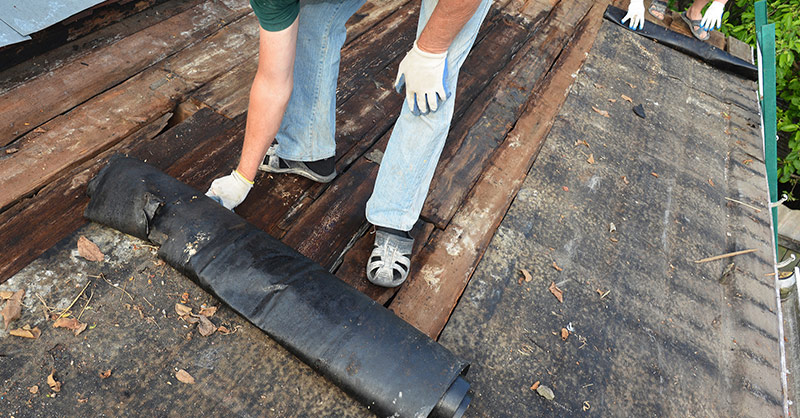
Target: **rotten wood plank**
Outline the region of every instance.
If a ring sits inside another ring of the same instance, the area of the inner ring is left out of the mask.
[[[445,230],[436,230],[425,248],[413,261],[409,280],[399,291],[389,307],[399,316],[433,338],[437,338],[462,292],[523,181],[546,137],[572,83],[572,74],[580,68],[602,23],[603,12],[608,2],[597,2],[574,30],[575,38],[570,42],[548,74],[545,83],[529,101],[529,106],[509,134],[509,138],[492,158],[492,163],[483,174],[464,203]]]
[[[45,122],[65,112],[92,97],[118,84],[168,56],[182,50],[217,31],[220,23],[240,17],[241,12],[237,13],[218,3],[204,3],[98,50],[22,84],[0,96],[0,146],[6,145]]]
[[[386,304],[399,288],[387,288],[373,285],[366,279],[366,264],[374,245],[374,237],[371,227],[367,233],[357,240],[353,247],[344,254],[343,261],[335,273],[337,277],[373,299],[379,304]],[[435,225],[419,220],[410,233],[415,240],[412,253],[419,253],[426,244],[435,227]]]
[[[172,115],[168,113],[142,128],[115,146],[72,170],[46,186],[33,197],[20,202],[0,214],[0,242],[4,242],[4,251],[0,256],[0,284],[6,280],[60,240],[85,223],[82,214],[87,202],[86,183],[103,167],[110,156],[116,153],[126,153],[162,169],[167,169],[189,150],[208,142],[218,142],[234,134],[236,123],[225,118],[208,109],[201,109],[197,114],[171,129],[157,136],[165,126]]]
[[[726,49],[730,54],[746,61],[747,62],[753,62],[753,49],[750,45],[735,38],[728,36],[726,39],[727,43],[726,45]]]
[[[227,45],[240,46],[249,42],[257,42],[253,37],[253,20],[245,18],[223,28],[205,40],[164,61],[162,65],[148,69],[64,115],[60,116],[44,125],[44,133],[30,133],[18,142],[18,152],[0,160],[0,188],[4,192],[0,197],[0,208],[4,208],[45,185],[61,173],[83,162],[113,145],[146,123],[156,119],[168,112],[199,84],[227,71],[232,67],[255,53],[247,48],[236,48],[221,56],[220,47]],[[203,57],[217,57],[212,60],[204,60]],[[192,66],[192,62],[203,66],[198,68]]]
[[[502,143],[513,123],[519,116],[530,94],[570,40],[575,27],[590,9],[592,1],[558,3],[549,18],[503,71],[481,95],[452,131],[433,179],[421,216],[441,228],[446,226],[475,182],[481,174],[495,149]]]

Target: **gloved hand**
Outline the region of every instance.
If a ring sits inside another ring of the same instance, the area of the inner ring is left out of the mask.
[[[643,0],[631,0],[628,9],[627,13],[620,22],[624,24],[628,20],[630,20],[629,24],[629,28],[633,30],[641,29],[644,27],[645,15],[645,11],[644,7]]]
[[[400,64],[394,87],[399,93],[404,83],[406,90],[406,100],[411,111],[416,115],[434,112],[438,109],[440,104],[450,97],[445,82],[447,75],[447,53],[431,53],[420,50],[415,40],[413,47],[407,54]]]
[[[230,175],[214,180],[206,193],[207,196],[215,200],[226,208],[231,210],[243,202],[253,185],[253,182],[249,181],[236,170],[233,170]]]
[[[710,31],[714,29],[719,29],[721,26],[721,22],[724,11],[725,4],[722,2],[714,1],[707,9],[701,20],[701,25],[706,31]]]

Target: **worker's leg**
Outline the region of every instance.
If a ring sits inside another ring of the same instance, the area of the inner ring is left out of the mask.
[[[473,44],[481,24],[491,4],[491,0],[483,0],[475,14],[464,26],[448,49],[448,73],[446,82],[449,91],[454,95],[444,102],[437,111],[418,116],[413,115],[405,102],[382,159],[373,194],[367,204],[366,211],[367,219],[374,225],[405,231],[409,231],[417,221],[447,136],[454,109],[456,86],[459,71]],[[418,36],[436,4],[436,0],[423,0],[418,31]]]
[[[340,58],[340,52],[346,37],[345,23],[361,6],[365,0],[310,0],[301,2],[297,46],[296,64],[294,70],[294,88],[277,137],[277,155],[284,159],[298,161],[315,161],[335,156],[335,123],[336,91]]]

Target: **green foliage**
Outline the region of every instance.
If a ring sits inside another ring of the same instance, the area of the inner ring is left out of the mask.
[[[778,159],[778,178],[781,183],[791,182],[796,184],[800,173],[800,101],[800,63],[796,60],[800,55],[800,4],[800,0],[772,0],[768,2],[769,23],[775,23],[776,31],[776,85],[779,104],[777,111],[777,127],[782,137],[788,137],[788,144],[790,151],[786,157]],[[755,46],[755,21],[753,0],[731,0],[723,17],[722,32]]]

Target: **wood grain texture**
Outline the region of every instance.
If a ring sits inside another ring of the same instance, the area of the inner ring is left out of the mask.
[[[0,96],[0,146],[5,145],[34,128],[115,85],[161,60],[199,41],[218,30],[220,22],[237,18],[241,15],[218,3],[205,3],[131,35],[117,42],[98,49],[76,61],[70,63],[26,82]]]
[[[470,277],[523,181],[546,137],[572,83],[572,74],[580,68],[602,22],[602,15],[607,3],[596,3],[574,30],[574,37],[547,75],[545,83],[530,100],[528,107],[502,146],[493,156],[490,164],[445,230],[435,230],[428,244],[413,262],[409,282],[400,289],[390,307],[397,315],[433,338],[438,338]]]
[[[448,223],[466,195],[485,167],[493,152],[504,139],[523,109],[528,97],[570,40],[577,24],[589,10],[591,1],[558,3],[548,19],[507,66],[503,71],[481,95],[451,133],[450,140],[443,153],[421,216],[441,228]]]
[[[0,214],[0,242],[4,243],[4,250],[0,257],[0,284],[57,242],[85,223],[82,214],[89,199],[86,193],[86,184],[103,167],[110,156],[116,153],[126,153],[149,163],[161,169],[167,169],[189,150],[208,142],[218,142],[229,135],[236,124],[207,109],[201,109],[195,116],[160,135],[156,136],[166,125],[171,116],[170,112],[142,128],[110,149],[85,162],[49,184],[32,197],[18,203]]]
[[[43,126],[44,133],[31,132],[15,145],[19,151],[0,160],[0,208],[4,208],[25,196],[35,192],[62,173],[110,147],[146,123],[156,119],[168,112],[199,84],[225,72],[254,53],[245,48],[221,49],[225,46],[239,46],[254,41],[252,20],[246,18],[224,27],[204,41],[186,49],[183,53],[168,59],[158,66],[149,68],[70,112],[54,119]],[[193,61],[198,67],[192,66]]]

